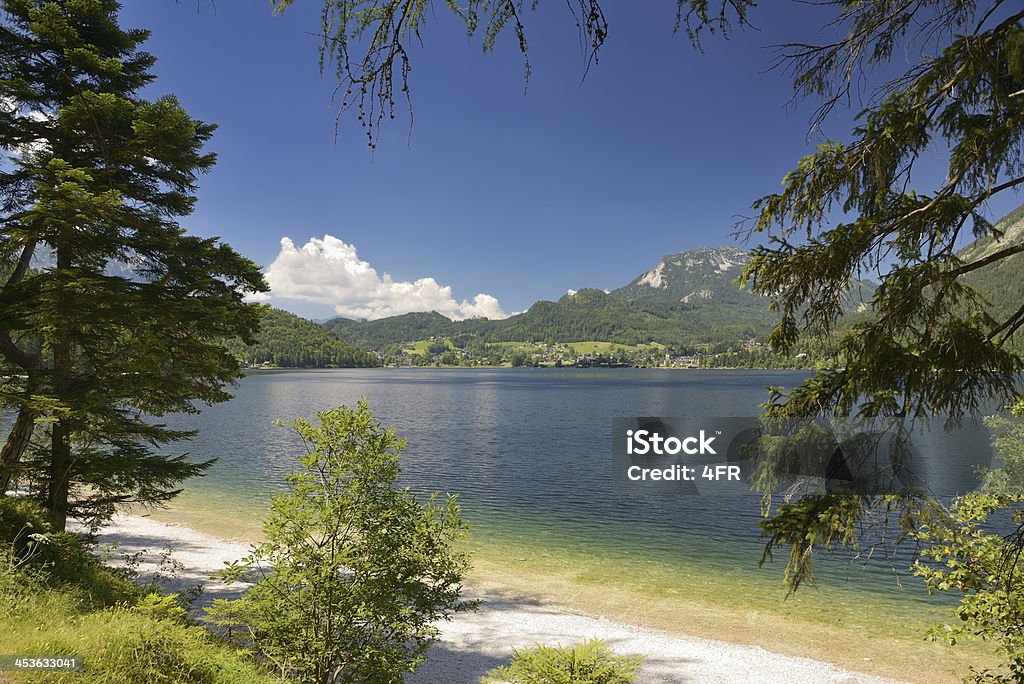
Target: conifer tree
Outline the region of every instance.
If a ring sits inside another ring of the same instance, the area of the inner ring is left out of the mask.
[[[174,495],[180,482],[208,467],[168,453],[162,447],[189,434],[160,425],[158,417],[169,412],[196,412],[196,404],[224,401],[239,369],[237,360],[222,347],[221,340],[238,336],[249,340],[258,323],[258,310],[242,301],[245,293],[267,289],[257,266],[216,239],[188,236],[175,220],[192,212],[197,176],[213,167],[215,156],[202,150],[216,127],[191,118],[172,95],[148,101],[139,92],[153,81],[154,57],[139,48],[149,35],[145,30],[118,27],[119,4],[111,0],[4,0],[0,40],[0,351],[2,358],[0,398],[18,414],[2,451],[1,485],[14,476],[44,503],[56,528],[63,529],[69,517],[100,518],[121,503],[158,503]]]

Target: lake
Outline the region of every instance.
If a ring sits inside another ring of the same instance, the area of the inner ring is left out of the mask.
[[[187,448],[194,458],[218,458],[208,476],[188,482],[176,510],[208,513],[206,527],[254,533],[269,495],[280,488],[293,465],[297,444],[289,430],[272,425],[366,397],[377,418],[409,440],[402,457],[402,482],[419,492],[458,493],[478,551],[519,560],[545,558],[569,571],[588,566],[605,580],[651,581],[670,586],[682,577],[727,577],[768,601],[780,601],[783,561],[758,569],[763,544],[756,525],[761,518],[759,496],[646,496],[615,494],[611,481],[611,434],[613,418],[627,416],[756,416],[768,385],[793,387],[806,373],[744,370],[422,369],[335,370],[258,372],[241,379],[235,400],[205,409],[199,416],[175,416],[168,419],[173,426],[200,430]],[[900,585],[885,562],[862,563],[846,557],[816,565],[820,584],[901,604],[932,604],[915,577]]]

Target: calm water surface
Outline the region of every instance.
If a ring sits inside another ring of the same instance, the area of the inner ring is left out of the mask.
[[[620,560],[666,567],[699,564],[704,571],[755,571],[762,547],[756,525],[760,518],[759,497],[659,496],[621,496],[612,492],[610,462],[612,418],[621,416],[756,415],[767,385],[795,386],[807,375],[796,372],[761,371],[520,369],[371,369],[363,370],[287,371],[253,373],[242,380],[233,401],[205,409],[200,416],[175,416],[168,422],[201,431],[188,447],[194,458],[219,458],[208,476],[189,483],[184,506],[211,499],[232,504],[241,516],[256,516],[293,466],[296,443],[293,434],[272,422],[311,415],[316,411],[367,398],[377,417],[409,440],[402,457],[402,481],[417,490],[458,493],[474,534],[500,538],[524,548],[568,550],[610,562]],[[821,580],[922,601],[919,581],[907,582],[901,590],[885,567],[834,561],[817,567]],[[761,572],[780,578],[780,565]]]

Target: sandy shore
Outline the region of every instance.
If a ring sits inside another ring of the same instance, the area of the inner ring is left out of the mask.
[[[432,648],[428,661],[407,681],[411,684],[475,684],[484,672],[509,660],[513,649],[538,643],[567,645],[598,636],[619,653],[646,656],[639,681],[646,683],[779,684],[899,684],[891,680],[845,671],[826,663],[772,653],[764,649],[690,637],[616,623],[606,619],[579,614],[563,608],[518,597],[510,598],[498,595],[480,595],[485,602],[478,612],[462,615],[441,626],[441,639]],[[164,577],[160,583],[171,592],[201,583],[205,589],[196,607],[206,606],[215,598],[236,597],[240,586],[227,587],[209,579],[226,562],[245,556],[248,547],[182,527],[135,516],[121,516],[105,529],[99,541],[104,545],[117,545],[112,552],[114,561],[123,555],[144,552],[138,569],[145,580],[158,571],[162,551],[170,549],[177,568],[173,577]]]

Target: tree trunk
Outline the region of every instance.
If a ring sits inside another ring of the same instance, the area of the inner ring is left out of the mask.
[[[71,459],[71,430],[68,418],[62,416],[53,424],[51,432],[51,457],[49,468],[46,506],[54,531],[64,531],[66,527]],[[69,394],[71,363],[70,345],[67,333],[62,331],[54,347],[54,362],[53,385],[54,395],[60,402],[65,402]]]
[[[65,531],[67,518],[71,456],[70,431],[64,421],[58,421],[52,428],[52,450],[49,474],[47,506],[49,518],[54,531]]]
[[[14,424],[0,452],[0,496],[5,495],[10,487],[17,466],[21,461],[33,435],[36,415],[26,403],[21,406]],[[34,374],[33,370],[41,367],[41,361],[38,354],[21,351],[11,339],[8,331],[1,331],[0,336],[5,344],[3,351],[8,360],[19,365],[27,374],[25,393],[26,402],[36,393],[42,389],[42,384]],[[7,285],[18,284],[29,270],[37,243],[36,238],[31,238],[26,243],[16,266],[7,281]]]
[[[22,406],[19,411],[15,422],[0,453],[0,496],[4,495],[10,487],[16,468],[27,448],[34,431],[34,424],[35,414],[26,406]],[[27,392],[32,393],[31,387]]]
[[[71,428],[69,419],[66,415],[57,419],[51,429],[51,457],[48,481],[46,506],[52,526],[55,531],[64,531],[66,526],[71,462]],[[61,290],[56,303],[56,329],[53,342],[53,395],[66,409],[69,397],[72,373],[70,337],[66,315],[67,304],[65,292]],[[56,249],[57,271],[67,273],[72,264],[68,247],[66,227],[62,232],[62,240]]]

